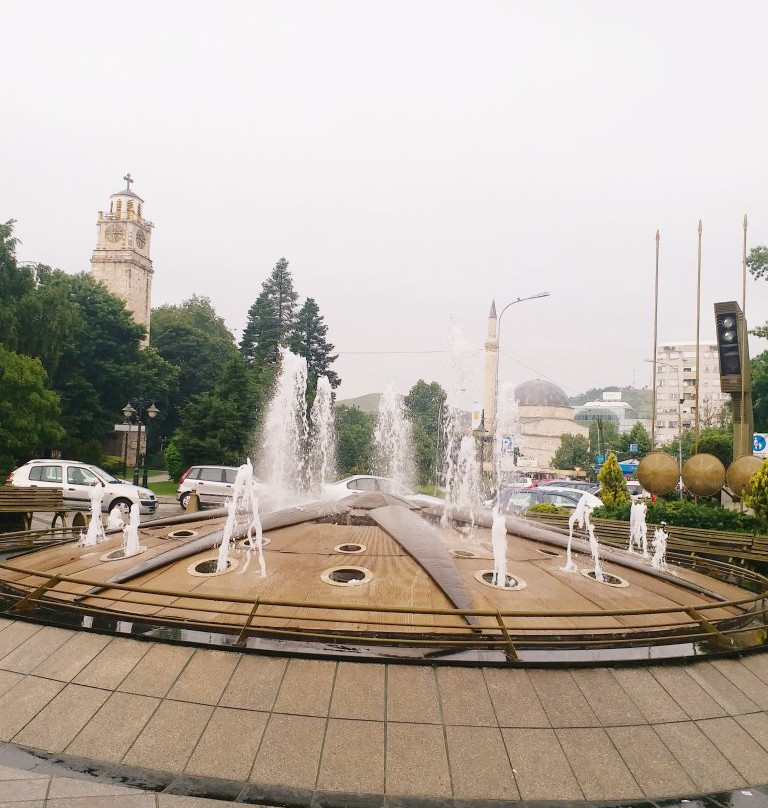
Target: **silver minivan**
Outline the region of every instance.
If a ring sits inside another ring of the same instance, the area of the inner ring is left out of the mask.
[[[205,465],[197,465],[189,467],[181,476],[177,490],[177,498],[182,509],[186,511],[192,491],[196,491],[201,506],[223,506],[226,499],[232,496],[238,468],[236,467]]]

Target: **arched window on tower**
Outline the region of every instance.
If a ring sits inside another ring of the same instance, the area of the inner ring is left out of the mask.
[[[133,217],[133,200],[128,200],[127,205],[127,218],[132,219]]]
[[[117,200],[115,208],[115,214],[117,218],[121,218],[122,206],[122,202],[121,200]]]
[[[138,208],[137,213],[139,220],[142,216],[142,204],[140,203],[138,203]]]
[[[110,216],[113,214],[113,201],[110,201],[110,208],[109,212]]]

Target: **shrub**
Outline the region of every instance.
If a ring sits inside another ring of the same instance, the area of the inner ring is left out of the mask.
[[[175,435],[166,447],[164,455],[165,459],[165,465],[171,480],[178,482],[181,475],[185,470],[183,466],[183,462]]]
[[[657,524],[663,521],[669,525],[674,526],[747,533],[765,533],[765,526],[754,516],[721,507],[718,503],[706,502],[695,503],[686,499],[670,501],[658,499],[653,503],[648,502],[646,519],[648,524]],[[618,506],[597,508],[592,515],[596,518],[615,519],[625,521],[629,521],[630,503]]]
[[[768,518],[768,460],[766,460],[758,471],[750,478],[749,485],[749,492],[745,494],[743,498],[745,505],[753,509],[757,518],[764,524]]]
[[[615,455],[610,453],[598,475],[598,480],[601,486],[600,496],[604,504],[609,507],[631,502],[631,498],[629,494],[623,474]]]
[[[569,513],[568,509],[562,508],[557,506],[552,503],[537,503],[530,506],[527,510],[530,513],[555,514],[567,514]]]
[[[100,464],[103,469],[113,475],[122,475],[124,470],[123,458],[112,455],[104,455]]]

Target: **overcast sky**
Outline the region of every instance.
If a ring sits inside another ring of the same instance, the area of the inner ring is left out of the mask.
[[[154,305],[179,303],[194,294],[207,296],[238,337],[265,278],[282,255],[289,260],[297,293],[316,298],[339,354],[340,398],[380,391],[388,381],[405,393],[418,378],[453,386],[450,325],[455,321],[477,352],[475,380],[467,384],[466,403],[481,397],[482,349],[490,306],[547,290],[552,296],[515,305],[503,316],[501,379],[517,383],[538,377],[550,379],[572,394],[608,384],[649,384],[651,364],[655,233],[661,231],[659,340],[695,339],[697,222],[703,219],[702,337],[713,336],[713,302],[741,298],[742,216],[749,215],[748,245],[768,243],[768,51],[766,2],[528,2],[480,0],[277,0],[273,2],[45,2],[5,0],[2,10],[0,164],[0,220],[16,219],[20,260],[40,261],[73,272],[89,269],[97,216],[129,170],[153,223]],[[768,283],[747,281],[747,317],[752,326],[768,319]]]

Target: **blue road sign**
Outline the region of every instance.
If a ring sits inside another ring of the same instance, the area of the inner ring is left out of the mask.
[[[755,433],[753,436],[753,452],[764,452],[766,449],[767,443],[765,434]]]

